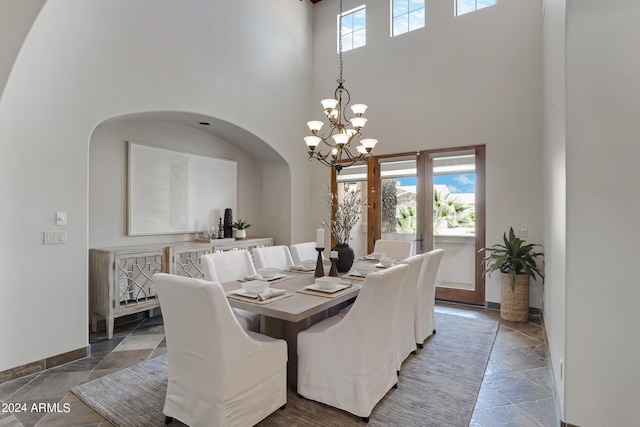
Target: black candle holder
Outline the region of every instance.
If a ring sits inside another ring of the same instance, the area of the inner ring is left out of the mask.
[[[330,271],[328,275],[333,277],[337,277],[338,276],[337,265],[338,258],[334,258],[332,257],[330,258],[331,262],[331,266]]]
[[[323,277],[324,275],[324,269],[323,264],[322,253],[324,250],[324,248],[316,248],[317,252],[318,250],[318,255],[317,259],[315,272],[314,276],[317,277]]]

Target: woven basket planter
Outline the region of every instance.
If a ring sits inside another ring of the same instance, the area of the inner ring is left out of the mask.
[[[515,292],[511,287],[510,279],[508,274],[501,273],[501,298],[500,315],[501,319],[514,322],[527,322],[529,311],[529,275],[516,275]]]

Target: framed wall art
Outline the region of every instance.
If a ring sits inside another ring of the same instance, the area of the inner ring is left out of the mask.
[[[233,161],[161,148],[129,141],[127,153],[127,199],[128,212],[127,223],[129,236],[163,234],[193,233],[205,230],[207,226],[217,224],[217,219],[226,207],[236,209],[237,173],[237,162]]]

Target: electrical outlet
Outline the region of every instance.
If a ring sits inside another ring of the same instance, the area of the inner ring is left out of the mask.
[[[46,245],[63,244],[67,244],[66,238],[67,240],[66,231],[56,231],[44,232],[44,244]]]
[[[516,231],[516,236],[520,238],[524,238],[527,237],[527,228],[518,228]]]

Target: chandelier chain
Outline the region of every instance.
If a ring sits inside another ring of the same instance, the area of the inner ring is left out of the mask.
[[[339,42],[339,81],[343,81],[343,45],[342,32],[343,10],[343,5],[342,0],[340,0],[339,11],[340,12],[339,17],[339,32],[338,36]]]

